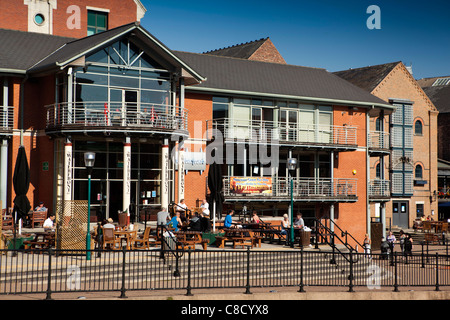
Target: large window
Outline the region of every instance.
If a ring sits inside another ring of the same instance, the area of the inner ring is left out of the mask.
[[[132,101],[145,108],[146,104],[159,105],[167,105],[171,103],[170,99],[172,86],[170,73],[135,45],[131,42],[125,39],[117,42],[110,46],[100,50],[86,58],[87,63],[87,67],[81,68],[76,68],[74,80],[76,90],[75,97],[76,102],[109,102],[111,106],[122,103],[128,99],[129,92],[133,91],[135,96],[136,101]],[[102,108],[104,104],[98,103],[95,106]]]
[[[88,10],[87,17],[88,15],[87,34],[88,36],[105,31],[108,29],[108,14],[109,13],[90,10]]]

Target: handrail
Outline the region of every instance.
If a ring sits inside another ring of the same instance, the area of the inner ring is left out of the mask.
[[[336,221],[330,220],[336,228],[337,227],[341,232],[341,236],[344,236],[345,234],[345,240],[346,246],[350,247],[353,251],[358,252],[358,250],[357,248],[358,244],[361,248],[364,248],[364,246],[358,241],[347,231],[343,231],[335,222]],[[355,243],[356,241],[357,246],[356,247],[354,248],[349,245],[347,240],[347,236],[350,236],[351,240],[352,238]]]
[[[329,124],[300,123],[290,123],[282,121],[253,120],[247,119],[223,118],[206,120],[207,131],[212,133],[214,129],[220,129],[224,137],[228,139],[236,139],[253,140],[267,142],[267,139],[299,143],[304,143],[342,145],[357,145],[357,127],[347,126],[345,125],[341,126]]]
[[[176,238],[165,225],[160,225],[156,228],[160,228],[159,234],[157,229],[157,235],[159,235],[161,243],[160,256],[160,258],[164,260],[165,263],[165,256],[164,254],[166,251],[173,255],[176,260],[176,265],[174,273],[174,277],[176,277],[180,276],[180,273],[178,267],[178,261],[184,254],[184,250],[179,250],[179,244],[180,244]],[[166,238],[168,238],[172,240],[175,245],[175,249],[172,248]]]
[[[317,238],[320,235],[331,248],[333,249],[333,257],[331,261],[329,262],[334,263],[335,263],[334,255],[336,250],[346,261],[350,263],[351,261],[344,252],[343,252],[336,246],[335,241],[336,237],[349,251],[353,253],[354,249],[337,236],[335,232],[334,232],[328,227],[321,223],[319,219],[313,219],[315,220],[316,228],[316,244],[318,243]],[[319,228],[320,227],[321,227],[332,236],[332,242],[328,241],[327,237],[319,234],[318,230]]]

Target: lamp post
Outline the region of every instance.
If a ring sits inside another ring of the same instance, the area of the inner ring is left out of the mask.
[[[84,155],[85,166],[86,166],[88,177],[88,204],[87,225],[86,246],[86,260],[90,260],[91,256],[90,247],[91,242],[90,235],[90,208],[91,186],[91,175],[95,160],[95,153],[93,152],[85,152]]]
[[[297,166],[297,159],[293,158],[288,158],[287,162],[287,166],[289,174],[290,186],[290,209],[291,207],[290,214],[290,246],[293,247],[294,245],[294,226],[293,224],[294,220],[293,215],[294,215],[293,194],[293,173],[295,170]]]

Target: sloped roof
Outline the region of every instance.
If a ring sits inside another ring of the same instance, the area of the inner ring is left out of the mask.
[[[47,56],[59,48],[66,43],[75,40],[72,38],[62,37],[44,34],[4,29],[0,29],[0,71],[5,72],[9,70],[19,73],[25,73],[28,68],[39,62],[42,58]]]
[[[269,38],[262,38],[258,40],[231,46],[219,49],[203,52],[206,54],[232,57],[236,58],[247,59],[251,57]]]
[[[50,35],[3,29],[0,29],[0,72],[20,73],[32,75],[37,75],[55,71],[62,68],[84,55],[94,52],[100,48],[120,39],[120,37],[131,34],[141,42],[151,49],[153,55],[158,55],[164,59],[169,64],[177,68],[181,68],[182,76],[187,78],[186,85],[195,84],[206,79],[181,60],[168,48],[145,29],[141,27],[139,22],[134,22],[100,33],[79,39],[61,37]]]
[[[449,113],[450,111],[450,85],[445,85],[447,86],[434,86],[426,87],[422,88],[423,90],[436,107],[439,112],[442,113]]]
[[[332,104],[355,104],[369,106],[374,105],[388,109],[393,109],[390,105],[366,91],[328,72],[324,69],[240,59],[213,55],[174,51],[177,56],[207,77],[208,81],[189,88],[189,90],[195,90],[216,92],[243,93],[247,94],[251,93],[263,96],[274,96],[324,102]]]
[[[369,92],[372,92],[378,85],[400,62],[391,62],[393,63],[382,64],[378,65],[346,70],[334,72],[332,72],[336,75]]]

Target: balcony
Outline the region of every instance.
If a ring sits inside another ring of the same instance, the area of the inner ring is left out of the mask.
[[[370,180],[368,186],[369,200],[377,200],[386,201],[390,200],[391,193],[390,190],[390,181],[388,180],[374,179],[376,180]]]
[[[0,106],[0,136],[10,136],[13,134],[14,116],[14,107],[10,106]]]
[[[89,133],[134,133],[157,134],[171,134],[175,131],[181,135],[187,135],[187,128],[188,122],[186,109],[177,106],[148,104],[134,104],[91,102],[78,102],[76,103],[59,103],[46,106],[47,112],[47,117],[46,130],[47,134],[72,133],[76,132]]]
[[[354,150],[357,148],[357,127],[326,125],[322,125],[301,123],[289,124],[285,122],[244,120],[236,119],[222,118],[222,119],[207,120],[207,128],[210,139],[214,133],[214,129],[220,131],[223,136],[224,142],[248,142],[265,144],[270,143],[279,143],[280,145],[305,147],[310,148],[322,148],[339,149],[343,150],[347,149]]]
[[[390,152],[390,137],[389,133],[381,131],[371,131],[370,133],[369,131],[368,141],[368,145],[370,154],[375,156],[383,154],[389,154]]]
[[[294,201],[305,202],[353,202],[357,201],[357,179],[327,178],[293,178],[293,195]],[[255,183],[250,182],[251,188],[243,191],[242,185],[237,186],[233,180],[249,178],[250,177],[223,177],[223,190],[225,201],[290,201],[291,191],[289,178],[256,177],[255,179],[261,179],[262,183],[262,187],[255,187]]]

